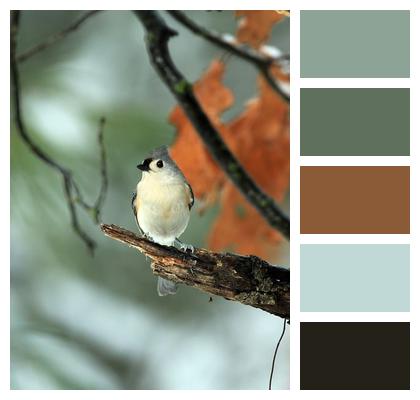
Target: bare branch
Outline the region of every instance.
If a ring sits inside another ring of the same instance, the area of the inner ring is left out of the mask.
[[[274,266],[255,256],[242,256],[228,253],[224,254],[211,252],[205,249],[195,248],[193,255],[189,252],[183,252],[173,247],[163,246],[148,240],[120,227],[113,225],[101,225],[102,232],[108,236],[140,251],[152,260],[151,267],[154,274],[173,281],[194,287],[209,294],[221,296],[228,300],[236,301],[257,308],[286,319],[290,318],[289,308],[290,298],[290,274],[288,269]]]
[[[86,210],[92,213],[95,222],[99,223],[100,211],[105,197],[105,193],[107,189],[107,176],[105,155],[105,151],[103,143],[103,130],[105,119],[101,117],[98,138],[101,150],[101,173],[102,181],[100,193],[95,205],[91,206],[85,201],[79,188],[70,170],[60,164],[40,147],[36,144],[29,134],[23,118],[21,99],[20,79],[16,56],[16,44],[19,26],[20,12],[15,10],[11,14],[10,61],[11,61],[11,85],[14,113],[14,119],[18,134],[24,142],[34,154],[62,176],[65,196],[70,214],[71,224],[74,230],[77,234],[85,243],[89,251],[93,253],[96,244],[85,231],[81,228],[77,214],[76,204],[78,204]]]
[[[270,85],[272,89],[276,91],[286,102],[290,101],[289,93],[284,91],[270,72],[270,67],[275,64],[281,65],[281,61],[288,60],[289,56],[285,55],[279,58],[272,58],[260,53],[249,47],[244,45],[239,45],[232,41],[228,41],[224,36],[207,29],[197,24],[180,11],[167,11],[170,15],[185,27],[195,34],[205,39],[215,45],[251,63],[259,70]]]
[[[73,228],[76,233],[85,243],[89,251],[93,255],[96,244],[90,237],[81,227],[78,219],[77,212],[72,196],[72,188],[73,180],[69,171],[66,171],[66,173],[62,175],[67,204],[70,212],[71,223]]]
[[[285,319],[284,319],[282,332],[276,346],[273,356],[272,364],[270,373],[268,389],[271,390],[272,388],[272,381],[277,353],[281,342],[284,336],[286,329],[286,324],[287,320]]]
[[[18,63],[23,62],[38,53],[48,48],[71,33],[75,31],[85,22],[91,17],[100,12],[98,9],[93,11],[89,11],[84,14],[67,27],[61,31],[51,35],[44,41],[27,50],[20,54],[16,58]]]
[[[105,199],[106,194],[108,186],[108,179],[106,159],[106,153],[104,143],[103,133],[105,122],[105,117],[101,117],[100,124],[98,134],[98,142],[100,149],[100,154],[101,162],[100,160],[101,186],[100,191],[97,199],[93,207],[94,213],[94,217],[97,224],[101,223],[100,215]]]
[[[222,169],[250,203],[255,207],[271,226],[279,231],[289,240],[290,234],[290,223],[289,219],[272,199],[259,188],[228,148],[218,132],[214,127],[196,99],[192,86],[177,69],[173,62],[169,53],[168,44],[169,39],[177,33],[167,26],[164,20],[155,11],[134,11],[146,30],[145,38],[151,62],[159,75],[178,101],[212,156]]]

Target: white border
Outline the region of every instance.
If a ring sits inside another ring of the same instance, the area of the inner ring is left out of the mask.
[[[300,166],[410,166],[410,156],[336,156],[300,156],[298,157]]]
[[[300,312],[300,322],[410,322],[410,312]]]
[[[405,2],[383,2],[377,4],[367,1],[362,5],[357,1],[351,3],[346,1],[342,9],[410,9],[410,26],[411,54],[410,78],[369,79],[321,78],[300,78],[300,70],[295,64],[291,64],[291,76],[298,77],[293,81],[291,96],[299,98],[298,88],[410,88],[411,106],[410,149],[410,157],[334,157],[324,156],[316,157],[300,156],[299,146],[291,145],[291,160],[298,160],[298,166],[410,166],[411,185],[410,189],[411,215],[411,233],[407,235],[296,235],[299,244],[362,243],[399,243],[410,244],[410,287],[410,312],[388,312],[320,313],[300,312],[300,295],[299,272],[294,271],[298,265],[299,251],[297,242],[291,248],[292,294],[292,317],[302,322],[380,322],[384,321],[395,322],[411,322],[411,388],[408,392],[399,391],[393,396],[412,396],[419,389],[418,380],[419,372],[418,357],[419,353],[417,341],[412,339],[418,336],[418,320],[419,300],[418,289],[415,284],[418,280],[418,265],[420,265],[418,250],[418,231],[419,215],[415,205],[419,204],[418,187],[418,144],[418,112],[419,100],[417,91],[418,85],[416,73],[418,69],[418,49],[414,45],[415,38],[419,37],[418,26],[418,11],[413,4],[409,5]],[[291,203],[292,226],[295,235],[301,221],[296,216],[300,203],[299,190],[292,188]],[[315,2],[312,6],[301,0],[299,9],[324,9],[323,5],[327,3],[332,5],[331,9],[338,9],[330,2]],[[291,181],[298,187],[300,180],[300,172],[295,163],[291,165]],[[387,398],[389,392],[381,391],[357,391],[374,398]],[[296,144],[300,142],[300,129],[292,129],[292,141]],[[311,392],[315,398],[327,397],[333,393],[329,391]],[[292,109],[291,115],[295,125],[299,125],[300,113]],[[291,349],[291,360],[298,356],[299,349],[294,346]],[[291,42],[291,48],[295,49],[299,44],[295,36]],[[292,391],[299,388],[297,380],[293,379]],[[292,22],[297,25],[298,16],[292,12]],[[339,391],[339,396],[342,397],[344,391]],[[295,54],[292,60],[296,62],[297,58]],[[293,337],[299,336],[293,331]],[[295,367],[292,374],[296,373]]]
[[[419,46],[415,41],[420,35],[419,2],[407,0],[384,0],[380,2],[373,0],[343,0],[339,2],[331,0],[260,1],[256,2],[251,0],[231,1],[194,2],[190,1],[163,1],[145,2],[121,0],[117,2],[109,0],[93,1],[84,1],[80,0],[55,2],[51,0],[2,1],[0,26],[3,31],[0,37],[3,52],[7,54],[9,47],[9,19],[8,10],[13,9],[67,9],[71,10],[98,9],[117,10],[128,9],[291,9],[291,127],[292,136],[291,151],[291,248],[292,322],[290,327],[291,333],[291,391],[258,392],[258,396],[292,399],[298,398],[351,399],[360,394],[378,399],[411,398],[419,395],[417,381],[420,374],[418,359],[419,351],[418,340],[411,340],[411,391],[356,391],[358,393],[341,391],[299,391],[299,321],[314,317],[331,318],[335,320],[344,317],[329,313],[321,315],[312,313],[312,317],[299,312],[299,243],[314,243],[317,239],[314,234],[310,240],[305,235],[299,236],[299,164],[306,165],[311,161],[299,157],[299,87],[367,87],[401,87],[411,87],[411,108],[412,112],[411,139],[411,156],[409,160],[399,160],[400,164],[392,158],[381,160],[381,165],[411,165],[411,235],[391,238],[411,244],[411,312],[407,315],[411,323],[411,338],[419,337],[419,292],[418,288],[420,259],[419,254],[419,210],[416,204],[420,204],[418,185],[420,181],[418,151],[420,144],[419,134],[418,110],[420,100],[418,92]],[[386,79],[350,80],[335,78],[330,80],[318,79],[301,79],[299,64],[299,9],[411,9],[411,79]],[[50,399],[65,398],[72,399],[76,396],[82,399],[101,398],[137,398],[143,396],[153,399],[162,397],[163,391],[146,391],[139,393],[135,391],[79,391],[9,391],[9,285],[9,272],[6,268],[9,261],[9,238],[6,233],[1,240],[3,261],[1,270],[2,296],[2,320],[4,325],[1,331],[2,359],[0,374],[2,378],[2,398],[35,398]],[[10,130],[9,116],[11,107],[0,107],[3,136],[6,142],[1,146],[3,153],[1,159],[4,165],[1,169],[3,187],[5,191],[9,189],[9,139],[7,134]],[[186,399],[200,397],[213,397],[214,393],[210,391],[171,391],[170,397]],[[1,198],[2,219],[4,231],[9,231],[9,202],[5,192]],[[9,66],[7,62],[1,64],[0,79],[5,92],[8,93],[9,83]],[[378,318],[382,321],[393,320],[395,313],[382,313],[378,315],[354,313],[354,320],[360,320],[365,317]],[[254,397],[254,393],[250,391],[229,391],[226,395],[244,399]],[[366,243],[367,237],[363,235],[352,235],[356,243]],[[377,243],[384,243],[385,237],[377,238]],[[332,238],[324,237],[326,243],[331,243]],[[329,165],[324,157],[322,165]],[[345,314],[347,321],[350,314]]]
[[[2,259],[0,271],[1,275],[0,281],[1,283],[0,294],[2,297],[1,303],[2,319],[2,326],[0,330],[2,348],[0,353],[2,361],[0,365],[0,376],[2,377],[1,388],[9,388],[10,364],[10,323],[10,232],[10,130],[10,102],[1,101],[0,106],[2,133],[1,137],[5,140],[1,144],[0,148],[1,152],[0,162],[1,186],[2,190],[0,196],[1,225],[2,227],[0,244],[1,248],[0,252]],[[0,37],[2,53],[4,53],[4,59],[8,60],[10,51],[9,40],[9,18],[8,13],[1,12],[0,26],[2,30]],[[10,83],[9,78],[10,74],[9,61],[0,64],[0,84],[3,89],[3,99],[8,98],[10,91]]]
[[[291,138],[290,143],[290,219],[291,223],[290,246],[290,278],[291,294],[290,313],[291,317],[290,332],[290,390],[293,391],[299,389],[300,351],[300,315],[299,317],[300,305],[299,285],[300,279],[300,245],[299,241],[300,227],[300,196],[299,191],[300,183],[300,168],[298,162],[300,151],[300,77],[300,26],[299,7],[296,6],[291,8],[290,28],[290,134]]]

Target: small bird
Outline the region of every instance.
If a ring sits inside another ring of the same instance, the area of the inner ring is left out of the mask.
[[[174,161],[170,158],[167,146],[162,146],[152,151],[137,167],[143,173],[132,199],[132,207],[139,230],[155,242],[163,245],[171,246],[176,242],[183,250],[188,249],[193,250],[192,246],[182,244],[178,238],[185,230],[189,221],[190,211],[194,203],[194,197],[192,189],[185,177]],[[177,283],[158,277],[157,291],[160,296],[177,293]]]

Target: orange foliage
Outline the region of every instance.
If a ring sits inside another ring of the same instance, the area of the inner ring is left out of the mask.
[[[225,67],[221,61],[213,61],[200,80],[194,84],[194,92],[204,110],[231,150],[259,186],[268,194],[278,201],[282,200],[289,183],[289,107],[260,76],[258,80],[260,95],[248,102],[243,112],[230,122],[223,123],[220,118],[221,113],[233,104],[234,100],[232,92],[222,84]],[[230,250],[243,254],[254,254],[267,259],[273,259],[281,238],[279,233],[271,228],[264,219],[228,179],[213,160],[181,108],[177,105],[168,118],[176,126],[178,134],[171,150],[171,155],[180,167],[191,185],[197,199],[204,200],[204,208],[220,196],[221,209],[211,229],[208,239],[210,248],[216,251]],[[267,26],[259,30],[267,37],[275,20],[265,12],[258,11],[252,12],[245,11],[248,21],[259,21]],[[277,71],[277,78],[284,80],[288,78]],[[254,22],[248,22],[247,26],[253,29]],[[276,15],[279,21],[279,13],[269,12]],[[266,40],[259,34],[259,40]],[[253,33],[250,37],[256,37]]]
[[[248,44],[250,46],[258,49],[262,44],[268,40],[273,26],[284,18],[284,14],[279,13],[274,10],[242,10],[240,11],[236,11],[236,17],[242,17],[239,23],[236,35],[239,42]]]
[[[268,85],[264,80],[260,79],[260,96],[249,103],[243,114],[229,124],[229,135],[225,139],[230,148],[257,184],[268,194],[277,200],[281,201],[289,183],[289,163],[290,159],[289,144],[289,122],[288,107]],[[280,234],[271,228],[259,213],[243,196],[230,181],[226,181],[221,200],[221,211],[209,235],[209,247],[217,251],[227,248],[242,254],[254,254],[271,259],[275,257],[275,251],[280,240]]]
[[[170,151],[172,157],[177,163],[185,175],[192,187],[196,198],[203,200],[207,205],[215,201],[216,195],[225,178],[222,172],[213,160],[199,137],[196,133],[195,129],[186,116],[180,106],[176,106],[170,114],[169,121],[177,128],[178,134],[175,142]],[[219,115],[234,103],[233,93],[221,83],[225,67],[221,61],[213,61],[210,67],[200,80],[194,84],[194,92],[203,109],[217,130],[223,135],[224,130],[226,129],[220,120]]]

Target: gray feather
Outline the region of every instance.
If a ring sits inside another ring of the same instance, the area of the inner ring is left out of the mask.
[[[166,279],[159,277],[158,278],[157,290],[160,297],[161,296],[165,296],[170,294],[172,295],[176,294],[178,285],[176,283]]]
[[[169,147],[165,145],[154,149],[148,154],[147,158],[151,158],[154,160],[162,159],[165,162],[167,167],[166,171],[177,176],[181,176],[184,181],[187,182],[185,177],[184,175],[177,165],[172,159],[169,154]]]
[[[131,202],[132,208],[134,215],[136,223],[137,226],[142,236],[144,236],[144,233],[140,226],[138,222],[137,215],[137,210],[135,204],[136,199],[137,195],[137,193],[135,192],[132,193],[132,198]]]
[[[161,158],[168,159],[170,158],[169,153],[169,147],[165,145],[156,148],[149,153],[149,157],[156,159]]]

